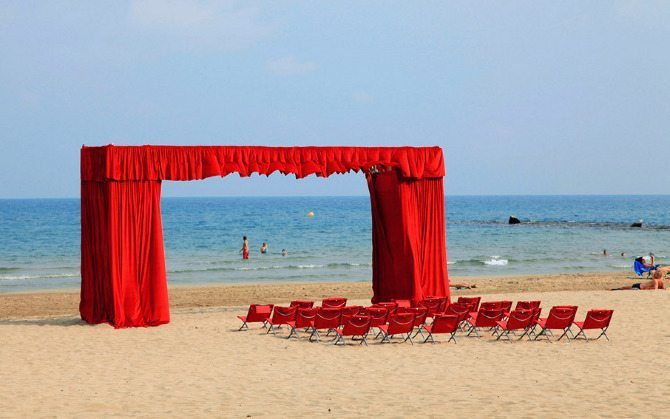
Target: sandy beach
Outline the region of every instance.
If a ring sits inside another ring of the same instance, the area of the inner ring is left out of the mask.
[[[11,294],[1,296],[0,344],[0,416],[62,416],[73,417],[110,416],[221,416],[225,417],[354,416],[519,416],[526,417],[575,415],[593,417],[665,416],[663,407],[670,392],[668,375],[670,292],[613,292],[605,290],[626,280],[624,275],[588,274],[547,276],[535,282],[532,277],[467,279],[478,283],[483,299],[541,299],[545,308],[558,304],[579,304],[578,319],[590,308],[602,307],[616,310],[607,342],[494,342],[489,338],[458,337],[458,343],[418,344],[400,344],[336,347],[326,343],[309,343],[304,336],[298,340],[267,335],[257,327],[241,333],[235,315],[244,313],[249,301],[287,302],[291,298],[340,294],[356,299],[352,303],[366,304],[368,283],[172,288],[172,323],[160,327],[116,330],[107,325],[88,326],[76,314],[76,293]]]

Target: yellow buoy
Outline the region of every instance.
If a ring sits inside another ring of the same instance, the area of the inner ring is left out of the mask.
[[[307,215],[309,216],[307,217],[314,217],[315,213],[314,215],[314,212],[309,211]]]

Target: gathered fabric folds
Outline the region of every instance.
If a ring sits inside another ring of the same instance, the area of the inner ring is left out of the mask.
[[[269,175],[275,172],[294,174],[299,178],[311,175],[324,176],[352,171],[365,171],[371,198],[373,259],[373,301],[408,298],[418,303],[425,295],[449,296],[447,267],[443,180],[445,171],[442,149],[438,147],[270,147],[248,146],[110,146],[83,147],[81,151],[81,289],[80,312],[82,319],[90,323],[110,323],[116,328],[160,325],[170,321],[160,205],[161,180],[195,180],[213,176],[225,176],[234,172],[246,177],[254,173]]]
[[[243,177],[256,173],[268,176],[277,171],[283,174],[294,174],[298,179],[314,174],[325,178],[336,173],[365,170],[378,166],[397,169],[404,178],[432,178],[443,177],[445,173],[442,149],[438,147],[276,147],[254,146],[117,146],[110,145],[98,147],[82,147],[81,180],[103,181],[108,180],[193,180],[236,173]]]
[[[82,220],[82,250],[80,315],[89,323],[109,323],[118,328],[134,326],[153,326],[169,322],[169,310],[160,208],[161,181],[130,181],[126,182],[82,182],[81,216]]]
[[[446,244],[443,178],[414,180],[403,179],[395,170],[374,174],[366,175],[371,199],[373,256],[373,302],[386,301],[393,299],[408,299],[417,303],[427,296],[449,296],[449,288],[446,258]]]

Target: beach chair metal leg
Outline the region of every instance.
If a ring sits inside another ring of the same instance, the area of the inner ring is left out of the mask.
[[[424,339],[423,343],[426,343],[430,338],[431,343],[435,344],[434,337],[433,339],[432,333],[428,332],[428,336]]]
[[[247,321],[243,321],[243,322],[242,326],[238,329],[238,331],[247,330],[248,330],[248,326],[246,322]]]
[[[601,338],[599,337],[605,337],[608,342],[610,340],[606,334],[606,330],[607,332],[608,327],[604,327],[606,328],[603,328],[601,334],[596,338],[594,339],[597,340]]]
[[[406,339],[405,337],[404,341],[405,343],[408,339],[413,346],[413,341],[411,336],[411,332],[410,332],[406,334]]]
[[[571,339],[570,338],[568,335],[570,329],[569,327],[565,329],[562,335],[556,340],[559,341],[564,337],[566,337],[566,338],[569,343]]]
[[[289,339],[295,335],[296,338],[299,339],[299,335],[297,329],[292,327],[288,336],[287,339]]]
[[[309,341],[312,342],[314,337],[317,343],[319,342],[319,334],[317,329],[314,329],[309,338]]]
[[[455,331],[451,333],[449,339],[448,338],[447,343],[449,343],[450,341],[454,341],[452,342],[457,343],[456,339],[455,338],[456,331]]]

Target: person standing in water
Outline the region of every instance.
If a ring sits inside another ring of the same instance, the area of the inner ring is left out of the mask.
[[[245,260],[249,259],[249,246],[248,241],[246,236],[243,236],[243,244],[241,250],[240,248],[240,253],[242,253],[242,258]]]
[[[268,248],[268,246],[266,242],[263,242],[263,243],[260,249],[260,253],[263,254],[267,254]]]

